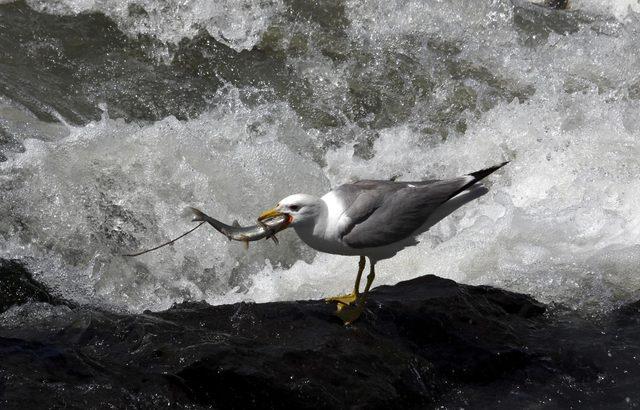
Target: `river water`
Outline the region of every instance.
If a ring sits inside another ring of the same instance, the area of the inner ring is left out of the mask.
[[[292,231],[282,232],[279,247],[270,242],[253,243],[249,250],[204,227],[170,247],[132,259],[119,254],[153,246],[176,236],[193,226],[182,210],[193,205],[222,220],[246,224],[287,194],[302,192],[319,195],[338,184],[362,178],[424,179],[456,176],[507,160],[512,162],[487,182],[491,192],[452,215],[421,237],[421,244],[379,264],[377,283],[391,283],[430,273],[467,283],[499,286],[590,313],[605,311],[640,297],[640,178],[640,5],[637,1],[575,0],[568,11],[554,11],[520,0],[341,1],[199,0],[0,0],[0,257],[24,260],[38,279],[67,299],[120,311],[162,310],[180,301],[204,300],[212,304],[318,298],[350,289],[357,265],[357,259],[316,253],[300,242]]]

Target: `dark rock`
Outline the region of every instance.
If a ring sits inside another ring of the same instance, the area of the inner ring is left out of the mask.
[[[0,259],[0,313],[12,306],[30,301],[46,302],[52,304],[69,303],[51,295],[50,291],[46,287],[35,280],[31,274],[20,262],[12,260]]]
[[[640,380],[637,306],[631,305],[598,320],[587,320],[571,312],[549,309],[527,296],[488,287],[467,286],[433,276],[424,276],[394,285],[375,288],[363,317],[351,326],[344,326],[333,314],[334,306],[320,301],[288,302],[210,306],[204,303],[183,303],[163,312],[126,316],[85,307],[65,308],[64,323],[55,325],[46,317],[28,326],[0,326],[0,408],[86,407],[151,408],[166,406],[182,408],[431,408],[435,407],[510,408],[536,407],[561,408],[590,406],[614,408],[638,404],[637,384]]]
[[[545,6],[551,8],[564,10],[569,8],[569,0],[545,0],[544,3]]]

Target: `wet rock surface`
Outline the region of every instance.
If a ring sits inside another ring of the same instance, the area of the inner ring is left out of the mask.
[[[8,301],[11,273],[23,269],[18,263],[3,261],[0,267],[0,283],[4,303],[14,305],[0,315],[0,408],[155,408],[163,406],[186,408],[420,408],[442,406],[446,408],[556,408],[583,407],[631,408],[639,406],[637,386],[640,381],[640,303],[628,305],[597,319],[585,319],[576,313],[546,306],[527,296],[488,287],[467,286],[431,275],[375,289],[363,317],[352,326],[345,327],[332,314],[334,307],[321,301],[309,301],[211,306],[204,303],[183,303],[166,311],[141,314],[116,314],[85,306],[62,305],[32,278],[26,296]]]
[[[66,304],[71,305],[71,303],[60,298],[53,296],[48,288],[35,280],[32,275],[23,265],[16,261],[10,260],[0,259],[0,314],[12,306],[25,303],[30,301],[35,302],[46,302],[54,305],[61,304]]]

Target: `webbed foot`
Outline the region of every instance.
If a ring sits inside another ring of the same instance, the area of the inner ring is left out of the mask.
[[[357,299],[358,295],[353,292],[352,293],[345,295],[343,295],[327,298],[325,300],[327,303],[332,302],[337,302],[338,308],[340,308],[340,306],[350,305],[354,303]]]
[[[325,299],[327,303],[332,302],[336,302],[337,309],[335,313],[344,323],[346,325],[350,324],[356,320],[363,313],[366,298],[361,294],[351,293],[346,295],[338,296]]]
[[[358,272],[354,286],[354,291],[349,294],[325,299],[326,302],[336,302],[337,304],[336,316],[343,320],[344,324],[347,325],[352,323],[359,318],[364,310],[365,304],[370,287],[375,275],[374,267],[375,263],[373,260],[371,263],[371,272],[367,277],[367,281],[364,293],[359,293],[361,276],[365,267],[365,257],[360,255]]]
[[[365,299],[361,299],[352,304],[342,304],[338,303],[337,308],[336,314],[344,323],[344,325],[348,325],[352,323],[360,317],[364,310],[365,303]]]

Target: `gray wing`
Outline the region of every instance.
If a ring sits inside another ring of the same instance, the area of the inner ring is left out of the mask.
[[[353,248],[364,248],[382,246],[404,239],[416,231],[439,206],[458,193],[471,183],[476,182],[469,176],[440,181],[402,182],[376,181],[363,181],[353,184],[343,185],[337,189],[348,205],[340,224],[340,234],[344,243]]]

